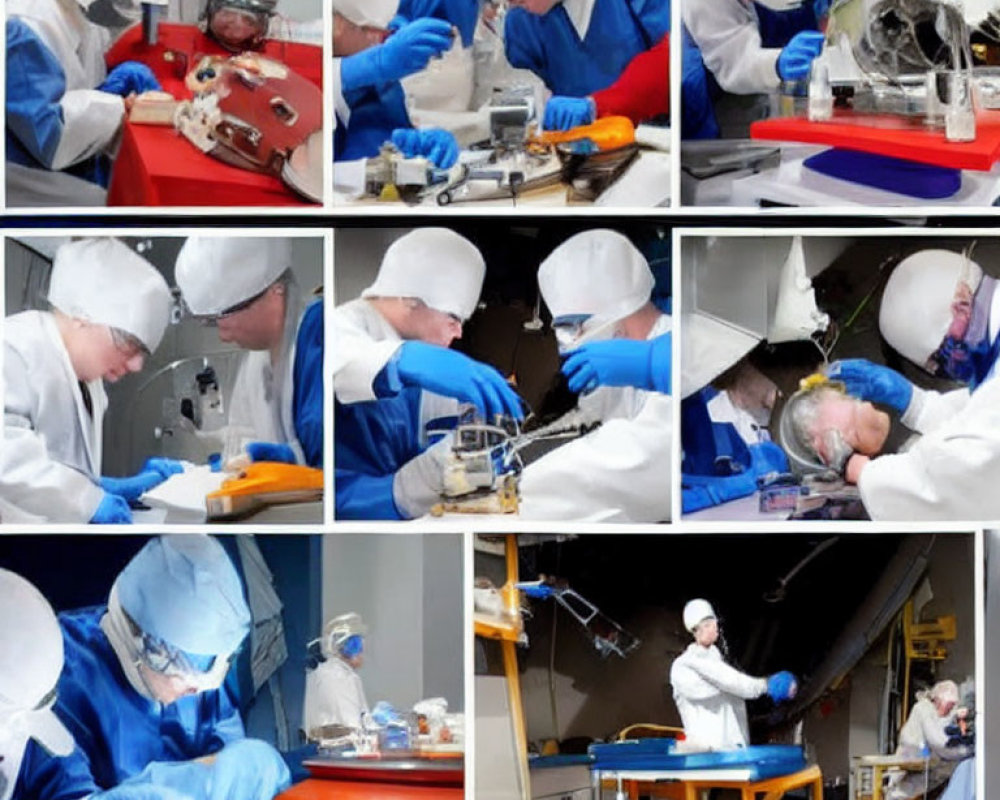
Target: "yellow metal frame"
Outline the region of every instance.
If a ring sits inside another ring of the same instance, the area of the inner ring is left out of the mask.
[[[949,652],[942,642],[953,641],[957,638],[957,621],[955,615],[947,615],[925,623],[917,623],[914,618],[914,602],[912,598],[903,606],[903,630],[905,654],[904,675],[904,686],[901,718],[905,721],[908,717],[911,669],[913,661],[943,661]]]

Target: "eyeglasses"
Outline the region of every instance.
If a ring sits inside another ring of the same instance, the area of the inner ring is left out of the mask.
[[[162,640],[147,633],[142,633],[142,660],[151,670],[165,675],[186,676],[208,673],[215,663],[216,656],[192,654],[173,647]]]
[[[215,316],[216,319],[224,318],[238,313],[250,307],[262,298],[268,291],[269,287],[255,295],[224,310]]]

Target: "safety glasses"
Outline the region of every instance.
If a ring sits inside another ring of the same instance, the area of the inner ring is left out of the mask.
[[[216,656],[212,655],[199,655],[184,652],[149,634],[143,633],[141,638],[142,644],[141,660],[152,670],[158,673],[170,676],[187,677],[202,675],[209,672],[215,664]]]

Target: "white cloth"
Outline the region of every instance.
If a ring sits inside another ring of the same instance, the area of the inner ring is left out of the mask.
[[[750,0],[687,0],[682,5],[682,20],[701,51],[706,68],[712,72],[722,89],[735,94],[757,94],[777,89],[780,82],[776,67],[780,48],[763,48],[758,26],[758,18]]]
[[[923,435],[906,452],[877,456],[862,470],[858,485],[865,508],[873,520],[979,520],[1000,518],[1000,493],[996,489],[1000,475],[1000,380],[994,377],[987,380],[972,394],[966,389],[943,393],[925,391],[915,387],[912,403],[901,419],[903,425]]]
[[[124,105],[122,97],[95,90],[107,75],[103,57],[111,41],[111,33],[108,29],[90,22],[74,0],[6,0],[7,18],[18,17],[36,33],[58,60],[64,72],[66,85],[65,92],[60,102],[64,128],[50,168],[56,172],[100,153],[112,153],[117,147],[117,139],[124,116]],[[67,175],[46,174],[40,170],[21,168],[7,172],[7,206],[33,205],[32,198],[55,197],[59,206],[94,205],[96,191],[89,185],[82,187],[80,179]],[[32,183],[37,179],[40,184],[37,190]],[[58,190],[63,189],[61,200]]]
[[[580,409],[592,419],[603,423],[597,430],[564,444],[526,467],[521,476],[521,517],[525,519],[618,522],[658,522],[671,520],[672,398],[668,395],[625,387],[602,387],[580,400]],[[662,314],[646,339],[653,339],[671,330],[671,317]]]
[[[0,497],[4,505],[4,522],[27,521],[89,522],[101,501],[104,491],[96,484],[101,472],[102,450],[102,422],[108,401],[102,382],[98,379],[87,384],[93,408],[92,416],[88,414],[80,387],[53,317],[46,312],[28,311],[6,318],[4,325],[4,442],[0,460]]]
[[[955,766],[954,762],[967,758],[972,753],[967,747],[947,747],[948,736],[943,729],[953,722],[952,715],[940,716],[933,702],[926,697],[916,702],[900,732],[897,754],[909,758],[922,759],[927,751],[938,759],[942,759],[944,763],[935,761],[930,764],[927,772],[904,772],[894,776],[886,793],[886,800],[906,800],[923,796],[924,791],[940,786],[947,780]]]
[[[707,648],[692,642],[682,654],[675,659],[671,666],[669,679],[685,733],[686,748],[694,751],[705,750],[729,750],[749,746],[749,734],[745,700],[759,697],[767,691],[767,679],[749,676],[726,664],[719,649],[713,645]]]
[[[328,725],[341,725],[353,728],[361,728],[362,716],[369,711],[362,682],[356,670],[340,658],[334,657],[318,665],[316,669],[307,672],[305,690],[303,714],[303,727],[307,735],[315,728]]]
[[[333,384],[336,399],[343,403],[363,402],[377,399],[372,386],[374,379],[403,343],[397,332],[369,301],[362,299],[355,299],[337,307],[330,316],[333,333]]]

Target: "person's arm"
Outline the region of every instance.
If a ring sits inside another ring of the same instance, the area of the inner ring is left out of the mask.
[[[776,66],[780,48],[765,48],[762,43],[755,14],[750,5],[742,0],[686,0],[682,7],[683,20],[689,32],[701,51],[705,65],[712,73],[723,90],[737,94],[753,94],[771,91],[779,86],[779,79]]]
[[[323,468],[324,400],[324,322],[323,301],[315,301],[306,311],[298,330],[293,377],[293,398],[295,434],[301,446],[307,466]]]
[[[865,508],[873,520],[929,520],[990,519],[1000,516],[1000,494],[996,490],[996,480],[1000,472],[1000,380],[986,383],[962,405],[961,410],[939,423],[905,452],[878,456],[861,468],[858,485]],[[950,393],[941,397],[941,402],[963,399]]]
[[[914,386],[910,403],[900,418],[901,423],[911,430],[923,434],[929,433],[961,411],[969,402],[972,395],[968,389],[959,389],[948,392],[940,392],[925,390]]]
[[[669,113],[669,35],[665,35],[655,46],[633,58],[617,80],[610,86],[593,94],[597,118],[616,115],[628,116],[635,125],[653,117]]]
[[[352,403],[370,401],[378,398],[374,387],[375,380],[402,345],[402,341],[397,338],[378,341],[372,338],[350,314],[338,309],[332,314],[332,325],[334,334],[333,369],[334,392],[337,400],[343,403]]]
[[[31,156],[48,169],[60,170],[113,148],[126,111],[122,97],[93,89],[67,90],[65,74],[57,59],[34,30],[22,20],[13,17],[7,21],[6,111],[7,129]]]
[[[16,348],[4,346],[4,434],[3,449],[0,455],[0,493],[6,501],[26,513],[46,520],[85,523],[91,519],[104,497],[104,492],[92,478],[50,457],[44,436],[34,429],[33,420],[38,386],[32,383],[31,368]]]
[[[33,740],[28,740],[14,790],[13,798],[21,798],[49,800],[77,800],[90,797],[98,788],[90,772],[89,767],[78,749],[63,758],[49,754],[44,748]]]
[[[922,732],[927,745],[933,754],[944,760],[955,761],[967,758],[974,753],[974,749],[965,745],[955,746],[948,746],[949,735],[945,732],[945,727],[950,723],[951,719],[938,716],[935,711],[933,718],[929,715],[922,718]]]
[[[767,679],[749,676],[720,660],[707,658],[690,658],[685,660],[685,665],[700,677],[720,691],[732,695],[745,699],[754,699],[761,696],[767,692]]]

